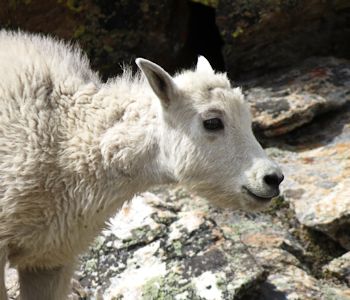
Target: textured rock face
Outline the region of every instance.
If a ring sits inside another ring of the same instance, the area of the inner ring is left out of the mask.
[[[317,114],[342,106],[342,113],[338,112],[326,116],[310,125],[283,137],[277,142],[277,146],[286,150],[270,149],[270,153],[282,165],[286,178],[283,186],[285,199],[290,202],[300,223],[309,227],[323,232],[338,242],[345,248],[350,249],[350,237],[348,228],[350,227],[350,192],[349,188],[350,152],[350,117],[349,106],[344,104],[350,101],[349,61],[330,58],[319,58],[307,61],[287,72],[279,72],[268,77],[262,77],[250,83],[253,87],[247,89],[247,97],[253,109],[255,131],[261,135],[268,136],[281,135],[312,121]]]
[[[348,18],[350,13],[348,0],[333,1],[313,0],[308,1],[290,0],[253,0],[249,1],[243,0],[234,1],[226,0],[220,0],[217,10],[217,23],[225,42],[224,55],[229,74],[236,78],[243,78],[247,73],[254,74],[263,74],[274,69],[292,65],[310,56],[319,56],[332,55],[349,58],[349,46],[347,42],[350,36]]]
[[[341,111],[326,115],[313,123],[286,136],[276,143],[285,150],[275,148],[268,151],[282,165],[286,178],[283,187],[285,199],[290,202],[300,223],[312,228],[323,232],[337,241],[345,248],[350,249],[350,238],[348,229],[350,225],[350,192],[349,188],[350,152],[350,108],[348,104]]]
[[[346,60],[333,58],[315,58],[309,59],[298,65],[292,68],[272,73],[242,84],[246,87],[247,98],[251,105],[254,118],[254,128],[257,133],[267,136],[272,136],[281,135],[291,131],[309,122],[317,115],[340,107],[350,102],[350,61]]]
[[[78,41],[87,52],[95,68],[99,70],[104,77],[121,73],[120,63],[130,63],[137,56],[143,56],[156,61],[171,71],[180,67],[192,65],[197,55],[205,53],[217,69],[224,69],[223,57],[220,53],[222,44],[226,43],[223,52],[227,69],[233,78],[244,78],[252,74],[263,74],[282,67],[290,66],[308,57],[316,55],[344,57],[350,58],[350,49],[348,41],[350,37],[349,25],[350,7],[348,0],[327,1],[319,0],[302,1],[298,0],[238,0],[233,2],[229,0],[167,0],[163,1],[147,0],[138,1],[132,0],[117,1],[95,0],[44,0],[13,0],[9,1],[1,0],[0,28],[19,28],[24,30],[54,34],[62,38]],[[201,10],[207,10],[207,14],[202,15]],[[194,11],[192,3],[197,5]]]
[[[243,294],[248,290],[255,290],[266,277],[266,272],[256,262],[239,239],[230,237],[231,233],[224,233],[208,216],[206,204],[200,202],[195,208],[186,206],[183,202],[188,202],[189,197],[178,192],[171,195],[160,197],[150,193],[137,197],[129,207],[124,207],[120,214],[113,219],[111,229],[105,232],[103,243],[98,248],[113,249],[111,254],[103,251],[104,255],[112,256],[114,260],[108,267],[107,273],[91,278],[92,272],[85,266],[89,265],[98,270],[103,270],[107,267],[104,259],[94,257],[84,261],[82,276],[90,282],[95,282],[95,288],[99,286],[99,282],[108,282],[103,287],[105,299],[169,299],[222,299],[226,297],[230,299]],[[175,205],[172,203],[173,197],[179,200]],[[122,230],[119,224],[127,225]],[[115,271],[115,275],[109,273],[111,269]],[[133,221],[129,222],[131,217]]]
[[[83,1],[79,0],[67,1],[60,1],[50,0],[48,1],[1,1],[0,20],[0,27],[21,29],[33,32],[49,33],[68,40],[78,41],[91,59],[93,67],[97,69],[106,77],[120,73],[122,64],[133,62],[135,57],[140,56],[156,61],[171,71],[178,66],[177,62],[186,39],[188,19],[188,6],[185,0],[176,1],[172,0],[158,1],[149,0],[137,1]]]
[[[327,274],[335,276],[341,279],[346,281],[349,286],[350,284],[350,252],[347,252],[347,253],[338,258],[337,258],[333,260],[323,268],[324,273],[327,275]]]
[[[348,229],[350,225],[350,182],[349,178],[350,162],[350,142],[344,142],[304,152],[297,156],[293,154],[286,154],[283,160],[287,179],[285,186],[285,196],[287,200],[291,202],[295,210],[298,220],[305,225],[322,231],[341,243],[343,247],[350,249],[350,233]]]
[[[218,211],[212,208],[203,200],[178,189],[172,190],[167,189],[140,195],[130,205],[126,206],[111,222],[111,227],[99,238],[89,254],[83,257],[81,270],[77,275],[83,287],[74,291],[81,297],[107,299],[202,299],[214,300],[255,299],[261,300],[282,299],[349,299],[347,295],[350,291],[345,285],[326,284],[312,276],[303,263],[303,258],[306,254],[305,248],[279,222],[273,222],[270,215],[258,215],[226,211]],[[341,262],[334,262],[329,265],[341,265],[346,268]]]

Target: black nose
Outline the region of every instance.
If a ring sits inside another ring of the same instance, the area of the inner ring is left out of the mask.
[[[272,188],[277,188],[282,181],[283,181],[284,177],[283,175],[279,175],[275,173],[271,174],[265,175],[263,179],[265,183],[269,186],[274,187]]]

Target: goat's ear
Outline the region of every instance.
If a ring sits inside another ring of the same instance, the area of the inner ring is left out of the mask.
[[[202,72],[213,73],[214,73],[214,71],[209,62],[204,56],[199,56],[197,62],[196,71]]]
[[[161,101],[164,106],[168,107],[173,99],[175,98],[178,89],[172,77],[162,68],[158,65],[148,60],[141,58],[137,58],[135,62],[144,74],[152,89]]]

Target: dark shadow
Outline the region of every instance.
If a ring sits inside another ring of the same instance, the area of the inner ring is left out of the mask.
[[[345,128],[345,124],[350,124],[350,103],[341,108],[327,113],[322,114],[314,118],[314,120],[308,124],[296,129],[291,132],[284,135],[273,138],[267,138],[257,135],[257,137],[264,147],[277,147],[292,150],[306,150],[315,148],[336,142],[350,139],[350,131]]]
[[[259,300],[287,300],[287,298],[286,293],[282,291],[278,291],[276,288],[276,286],[268,282],[266,282],[261,285],[261,291],[260,289],[261,294],[256,298],[254,299]]]
[[[196,63],[198,55],[203,55],[208,59],[214,69],[218,71],[225,71],[225,65],[222,53],[223,42],[220,33],[216,24],[216,12],[214,8],[197,3],[188,1],[189,9],[189,22],[188,35],[184,47],[179,56],[179,65],[180,65],[186,68],[191,67]]]

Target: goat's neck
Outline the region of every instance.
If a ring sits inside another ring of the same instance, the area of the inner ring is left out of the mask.
[[[104,107],[102,109],[101,117],[105,119],[112,119],[112,123],[100,134],[99,146],[101,150],[102,158],[102,163],[111,176],[124,179],[130,182],[138,191],[146,189],[152,185],[174,183],[175,180],[171,170],[171,162],[165,158],[161,145],[162,137],[162,117],[159,108],[159,101],[152,92],[140,93],[131,93],[128,98],[119,100],[117,95],[113,97],[113,88],[109,96],[115,105]],[[95,117],[93,122],[97,123],[96,128],[101,127],[98,123],[102,123]],[[114,115],[113,118],[106,117],[108,115]],[[106,94],[102,97],[106,98]]]

